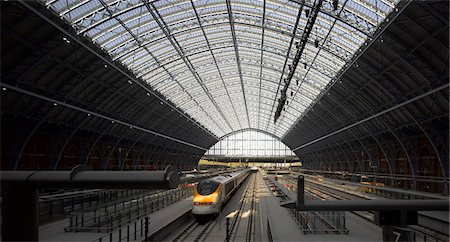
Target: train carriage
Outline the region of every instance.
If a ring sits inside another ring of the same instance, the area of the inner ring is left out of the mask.
[[[229,174],[223,175],[218,176],[213,178],[201,181],[195,185],[194,189],[194,193],[192,213],[195,215],[211,215],[220,213],[224,204],[229,200],[232,195],[246,178],[250,170],[241,170],[243,171],[234,172]]]

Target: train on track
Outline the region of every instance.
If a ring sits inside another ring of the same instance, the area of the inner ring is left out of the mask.
[[[239,171],[214,177],[210,179],[204,180],[197,183],[194,187],[194,192],[192,214],[198,217],[218,214],[222,211],[222,206],[229,200],[232,195],[242,183],[249,174],[249,169]]]

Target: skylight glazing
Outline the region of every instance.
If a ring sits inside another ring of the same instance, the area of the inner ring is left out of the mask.
[[[253,130],[245,130],[247,131],[238,132],[224,137],[217,143],[207,151],[206,155],[216,156],[237,157],[280,157],[295,156],[295,154],[285,145],[277,139],[267,134]]]
[[[190,1],[168,0],[149,1],[143,0],[42,0],[42,3],[69,23],[79,35],[84,35],[110,55],[113,60],[123,64],[138,77],[144,80],[218,137],[243,129],[258,129],[282,138],[344,65],[350,60],[357,50],[375,31],[377,27],[395,7],[398,0],[339,0],[338,9],[334,10],[331,0],[325,0],[319,13],[288,92],[288,103],[277,122],[272,122],[280,93],[278,89],[281,78],[288,75],[286,64],[291,63],[297,49],[289,44],[299,41],[307,21],[305,10],[311,10],[315,0],[306,0],[300,13],[302,1],[280,0],[253,1],[249,0],[195,0]],[[296,31],[294,27],[299,13],[300,17]],[[315,40],[319,40],[319,47],[315,48]]]

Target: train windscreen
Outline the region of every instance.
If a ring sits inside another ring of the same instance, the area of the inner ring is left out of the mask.
[[[217,189],[220,184],[221,183],[214,181],[210,180],[206,180],[204,181],[200,181],[198,184],[197,188],[197,192],[201,195],[209,195],[213,193]]]

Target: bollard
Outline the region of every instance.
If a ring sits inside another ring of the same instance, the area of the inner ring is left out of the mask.
[[[100,228],[101,220],[101,216],[99,216],[97,220],[98,222],[98,226],[96,227]],[[98,233],[100,233],[100,229],[98,229]]]
[[[226,242],[229,242],[230,241],[229,230],[229,219],[227,216],[226,221]]]
[[[128,223],[127,228],[127,241],[131,240],[129,239],[129,235],[130,229],[129,231],[130,228]]]
[[[136,232],[137,228],[137,223],[135,220],[134,225],[134,239],[135,241],[137,237],[137,233],[136,235],[137,231]]]
[[[62,199],[61,204],[61,213],[65,214],[64,213],[64,199]]]
[[[53,218],[53,205],[51,200],[49,205],[50,209],[50,217]]]
[[[147,239],[149,231],[149,217],[145,217],[145,241],[147,241]]]
[[[301,175],[299,175],[297,181],[297,210],[300,207],[304,206],[304,177]]]

